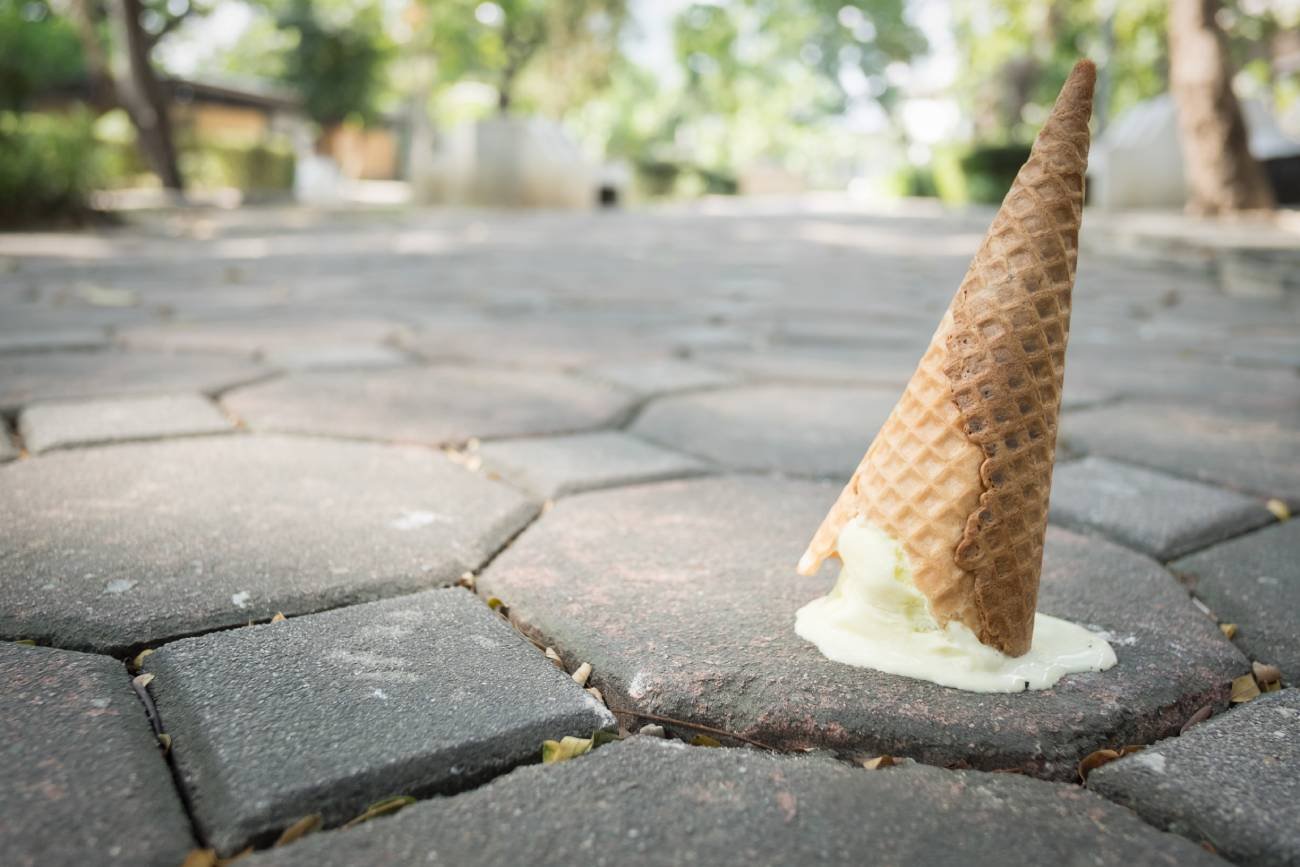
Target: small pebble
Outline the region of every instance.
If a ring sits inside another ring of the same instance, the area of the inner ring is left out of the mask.
[[[592,667],[589,663],[583,662],[572,674],[572,679],[581,686],[585,686],[592,672]]]
[[[638,730],[638,734],[653,737],[662,738],[667,736],[663,725],[653,724],[648,724],[643,726]]]

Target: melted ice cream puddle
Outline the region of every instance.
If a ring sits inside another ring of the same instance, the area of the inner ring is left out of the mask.
[[[901,545],[875,526],[861,519],[847,524],[838,536],[838,549],[843,565],[832,592],[805,605],[796,615],[796,632],[833,661],[923,680],[973,692],[1012,692],[1050,688],[1065,674],[1109,669],[1117,659],[1106,640],[1081,626],[1040,613],[1036,614],[1032,647],[1024,656],[1011,657],[980,643],[971,629],[953,620],[941,629],[930,615],[926,599],[914,586],[909,561]]]

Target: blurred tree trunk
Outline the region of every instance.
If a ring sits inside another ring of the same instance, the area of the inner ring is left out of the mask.
[[[1232,89],[1232,77],[1225,37],[1216,20],[1220,0],[1171,0],[1168,20],[1171,87],[1178,111],[1181,139],[1189,191],[1188,210],[1203,215],[1274,207],[1273,195],[1265,174],[1248,150],[1248,135],[1241,111]]]
[[[153,170],[167,189],[179,192],[183,190],[183,183],[178,164],[168,109],[168,98],[152,66],[150,55],[155,39],[145,32],[140,20],[142,9],[140,0],[112,0],[110,15],[120,58],[116,89],[121,103],[137,129],[140,145]]]
[[[168,110],[167,96],[150,62],[152,48],[160,37],[179,23],[179,18],[169,20],[162,33],[147,34],[140,22],[141,0],[108,0],[108,18],[112,32],[111,49],[106,47],[101,34],[101,7],[92,0],[67,0],[57,5],[73,22],[81,42],[90,81],[92,105],[101,110],[121,105],[137,130],[138,143],[150,166],[166,188],[180,192],[183,188],[183,180],[179,171]]]

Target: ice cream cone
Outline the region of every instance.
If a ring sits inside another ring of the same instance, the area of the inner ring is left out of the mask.
[[[1015,657],[1026,653],[1031,644],[1046,525],[1083,196],[1095,67],[1087,60],[1077,63],[998,213],[907,388],[814,537],[798,566],[801,573],[814,574],[826,558],[836,556],[836,540],[845,524],[861,516],[900,542],[909,557],[915,584],[928,600],[931,614],[941,626],[955,619],[970,628],[982,643]]]

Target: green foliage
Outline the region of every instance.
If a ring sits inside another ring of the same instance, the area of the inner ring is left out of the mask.
[[[0,226],[29,225],[47,221],[79,218],[88,212],[87,198],[98,180],[99,168],[91,118],[83,113],[71,115],[43,115],[0,112]]]
[[[273,192],[290,190],[293,183],[295,160],[293,149],[285,145],[260,144],[249,146],[221,145],[203,143],[183,148],[180,157],[182,168],[190,185],[201,188],[236,188],[246,192]]]
[[[999,204],[1010,188],[1020,168],[1028,159],[1031,146],[1015,144],[974,145],[958,159],[965,182],[967,195],[970,201],[989,204]]]
[[[888,107],[895,95],[884,69],[891,63],[906,60],[924,48],[922,35],[904,19],[902,0],[732,0],[688,5],[673,21],[674,51],[682,76],[653,76],[627,62],[614,65],[606,98],[580,115],[576,125],[589,141],[607,144],[606,153],[634,161],[648,187],[663,187],[662,163],[675,163],[674,191],[693,188],[703,191],[734,189],[736,172],[756,162],[782,166],[817,182],[820,173],[855,161],[859,142],[837,119],[853,101],[877,101]]]
[[[957,89],[965,113],[975,120],[977,139],[1022,142],[1031,140],[1074,62],[1081,56],[1092,56],[1101,66],[1098,109],[1106,111],[1106,122],[1138,103],[1168,91],[1167,0],[973,0],[953,6],[957,41],[962,54],[962,72]],[[1271,89],[1281,108],[1286,107],[1287,81],[1272,81],[1272,66],[1268,62],[1271,41],[1277,34],[1300,26],[1300,11],[1292,4],[1225,1],[1219,20],[1225,28],[1234,65]],[[1288,75],[1289,80],[1300,83],[1300,72]]]
[[[618,40],[627,16],[627,0],[567,0],[561,3],[544,0],[424,0],[412,48],[432,54],[436,61],[438,79],[444,83],[473,79],[497,88],[504,108],[519,102],[548,114],[561,115],[608,84],[610,70],[618,55]]]
[[[290,36],[294,46],[284,61],[283,78],[299,90],[307,115],[322,125],[329,125],[353,118],[364,122],[375,117],[376,101],[393,48],[384,30],[381,5],[362,1],[321,3],[316,0],[288,0],[278,13],[278,23]]]
[[[46,0],[0,0],[0,109],[21,110],[28,107],[32,99],[43,91],[77,83],[84,78],[85,72],[80,45],[73,27],[66,19],[55,16]]]

